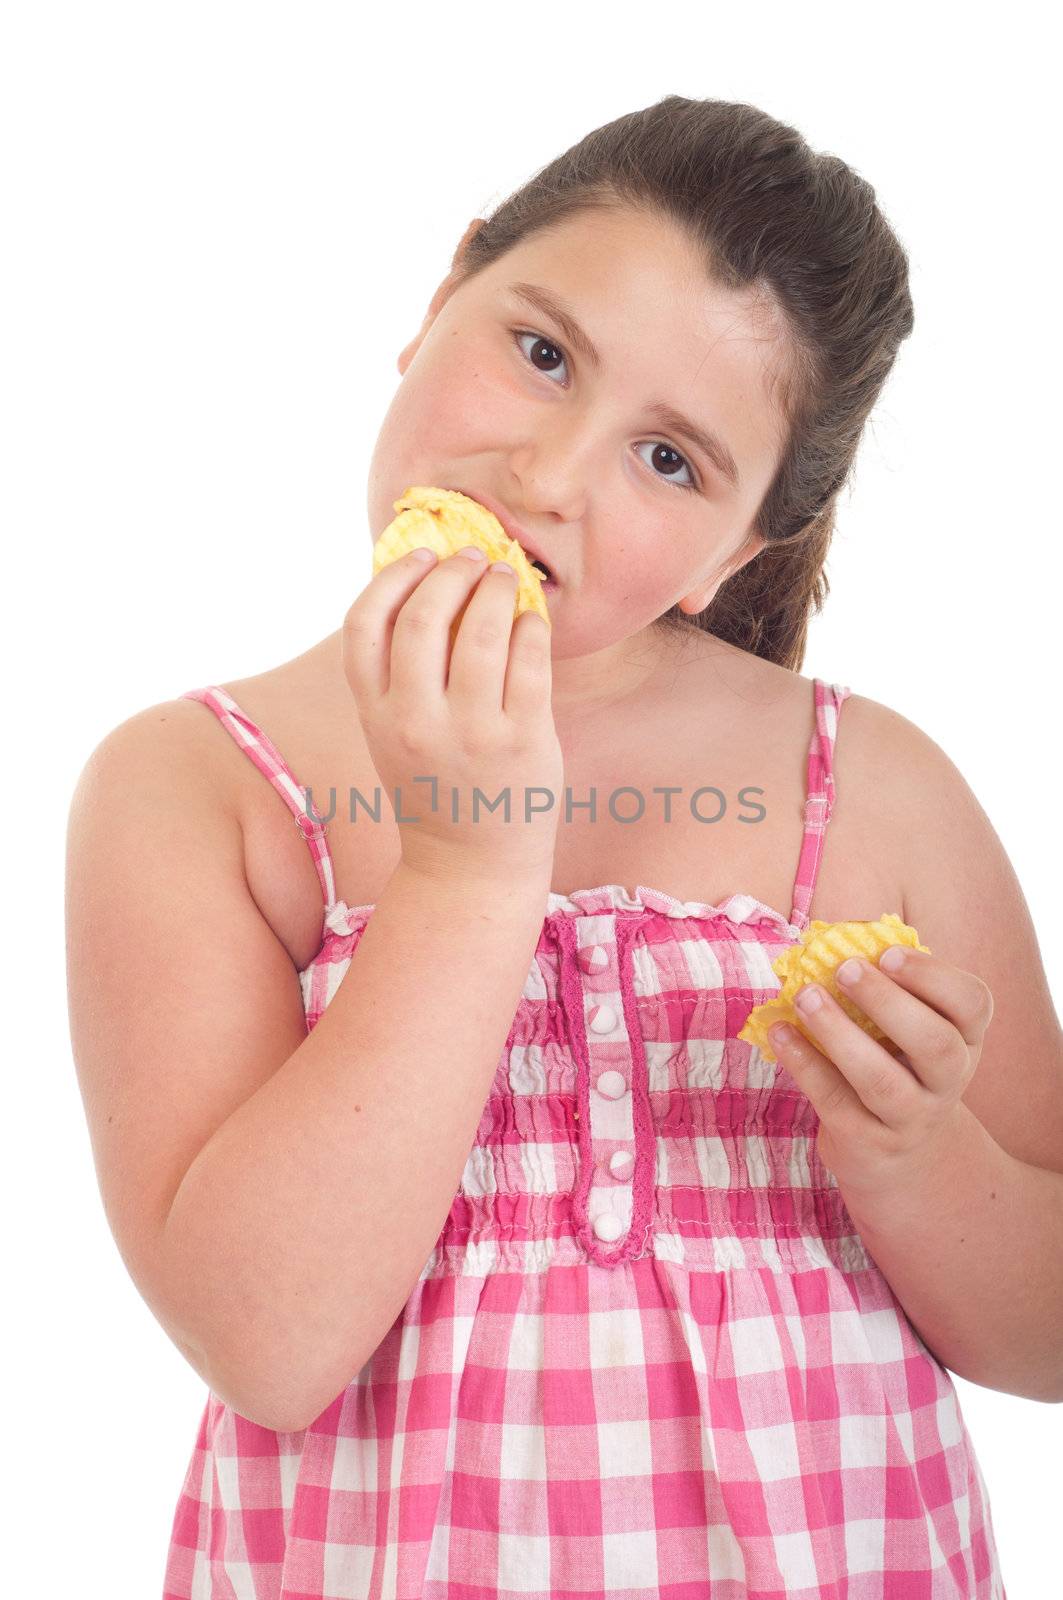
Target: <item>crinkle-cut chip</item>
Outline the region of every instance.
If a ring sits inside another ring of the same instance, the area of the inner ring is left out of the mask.
[[[752,1009],[737,1038],[755,1046],[767,1060],[776,1060],[768,1038],[768,1029],[780,1021],[794,1025],[814,1046],[821,1047],[792,1003],[797,992],[808,983],[820,983],[860,1028],[896,1057],[902,1052],[835,982],[836,969],[847,957],[863,958],[876,965],[881,954],[892,945],[901,944],[932,954],[920,941],[917,932],[895,913],[884,913],[879,920],[828,922],[813,919],[797,944],[788,948],[772,962],[773,970],[783,983],[778,995]]]
[[[421,545],[435,551],[441,560],[472,544],[484,549],[489,561],[506,560],[514,567],[517,576],[513,621],[525,610],[532,610],[552,626],[542,587],[544,580],[518,542],[507,535],[495,515],[472,498],[456,491],[426,486],[412,486],[393,504],[397,515],[378,537],[373,550],[373,575]],[[450,644],[454,643],[464,606],[450,629]]]

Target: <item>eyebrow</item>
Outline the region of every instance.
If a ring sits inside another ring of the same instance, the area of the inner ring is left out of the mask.
[[[700,425],[668,403],[659,402],[647,407],[648,411],[665,429],[688,439],[706,455],[736,490],[740,488],[740,478],[734,458],[726,443],[720,436]],[[603,362],[599,351],[565,303],[543,287],[528,282],[517,282],[510,285],[508,291],[554,321],[572,347],[598,371],[602,370]]]

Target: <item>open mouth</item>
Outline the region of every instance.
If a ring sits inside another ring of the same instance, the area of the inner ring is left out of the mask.
[[[559,582],[541,560],[529,558],[532,568],[543,577],[542,589],[544,593],[555,594],[560,587]]]
[[[531,566],[543,579],[543,590],[554,591],[560,586],[558,580],[549,568],[541,559],[532,556],[525,548],[524,553]],[[471,494],[466,490],[458,487],[454,491],[474,500],[480,505],[484,505],[483,501],[478,500],[476,496]],[[484,509],[491,510],[486,505]]]

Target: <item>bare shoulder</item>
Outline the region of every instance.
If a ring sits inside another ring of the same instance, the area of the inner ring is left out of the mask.
[[[881,742],[895,743],[910,748],[921,743],[928,748],[940,749],[923,729],[892,707],[866,696],[852,692],[845,700],[845,714],[851,724],[859,723],[861,729],[869,732],[874,731],[876,738]]]
[[[879,827],[882,813],[892,814],[896,806],[891,779],[897,779],[897,795],[904,793],[903,776],[906,764],[922,749],[928,757],[935,751],[946,757],[918,727],[892,708],[864,695],[850,692],[843,700],[838,713],[833,762],[839,809],[844,808],[849,825],[861,817]],[[744,685],[758,704],[779,711],[779,723],[799,731],[802,741],[814,725],[815,678],[753,657]]]
[[[238,792],[225,746],[233,741],[218,736],[217,720],[207,708],[186,698],[160,702],[137,711],[107,732],[90,752],[79,774],[72,804],[86,805],[93,795],[108,804],[136,805],[179,793],[189,800],[196,797],[224,812],[232,821],[239,821]]]
[[[948,818],[950,805],[958,803],[967,811],[979,805],[961,772],[942,746],[920,726],[890,706],[856,693],[847,697],[840,712],[835,768],[847,791],[875,813],[878,824],[884,831],[883,844],[895,844],[910,862],[915,839],[925,835],[932,813]]]
[[[832,763],[837,793],[836,813],[846,831],[861,829],[870,839],[881,840],[883,824],[896,813],[898,800],[912,797],[903,780],[906,766],[920,750],[930,759],[935,751],[945,760],[944,754],[916,725],[890,707],[861,694],[848,693],[839,708]],[[764,712],[758,737],[773,729],[781,739],[785,732],[799,750],[802,764],[814,724],[815,678],[730,647],[727,653],[708,658],[712,663],[724,662],[734,691],[745,704]]]
[[[918,808],[919,773],[931,778],[936,760],[948,763],[948,757],[921,728],[889,706],[858,693],[847,694],[839,710],[833,763],[839,806],[860,807],[862,813],[873,818],[877,829],[890,828],[893,820]]]

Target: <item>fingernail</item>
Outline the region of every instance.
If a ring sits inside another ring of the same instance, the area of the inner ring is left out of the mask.
[[[485,553],[481,547],[475,546],[468,546],[460,549],[459,554],[471,560],[480,561],[485,560]]]
[[[850,957],[840,965],[836,974],[838,981],[844,985],[852,985],[858,982],[862,975],[862,963],[856,959]]]
[[[418,547],[411,552],[413,559],[423,562],[429,562],[435,560],[435,552],[427,547]]]
[[[492,561],[490,570],[506,573],[512,575],[515,571],[514,566],[503,560]]]
[[[823,995],[820,989],[814,985],[803,988],[795,997],[795,1003],[802,1012],[810,1013],[819,1009],[823,1002]]]
[[[885,951],[879,961],[879,966],[887,971],[896,972],[904,965],[906,957],[904,947],[894,945]]]

